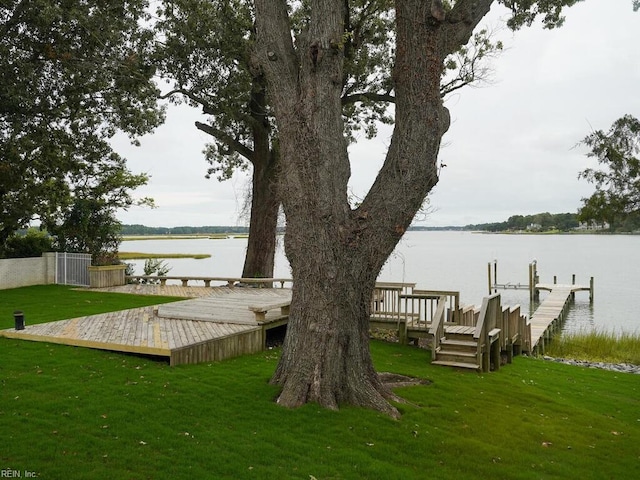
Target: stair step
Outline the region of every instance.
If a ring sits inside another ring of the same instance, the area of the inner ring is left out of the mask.
[[[465,363],[477,363],[477,357],[475,349],[473,352],[452,350],[441,350],[436,351],[435,360],[441,361],[445,361]]]
[[[475,332],[475,326],[467,326],[453,325],[445,326],[445,333],[448,334],[469,335],[473,335]]]
[[[474,350],[477,346],[477,342],[476,341],[466,340],[459,340],[443,337],[441,340],[440,344],[443,345],[451,346],[466,347],[474,348]]]
[[[445,338],[449,340],[464,341],[475,341],[474,336],[470,334],[466,334],[446,333],[445,331]]]
[[[441,349],[437,351],[437,356],[446,355],[474,358],[476,357],[476,353],[475,349],[473,352],[454,350],[448,350],[440,348]]]
[[[472,363],[458,362],[446,361],[441,360],[438,360],[430,362],[436,365],[453,367],[458,368],[473,369],[471,370],[480,371],[480,366]]]

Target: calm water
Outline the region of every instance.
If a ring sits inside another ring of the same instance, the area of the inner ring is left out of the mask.
[[[416,282],[419,288],[457,290],[461,292],[461,302],[469,304],[480,304],[483,296],[488,293],[487,263],[498,260],[498,283],[528,283],[528,263],[536,259],[541,283],[552,283],[554,274],[559,283],[570,283],[572,274],[576,274],[576,283],[588,285],[591,276],[595,278],[595,302],[590,306],[587,292],[578,292],[565,327],[571,330],[595,327],[618,331],[640,332],[640,236],[576,235],[508,235],[476,234],[468,232],[408,232],[388,261],[380,275],[379,280]],[[191,240],[152,240],[123,242],[120,250],[156,253],[209,253],[213,257],[206,259],[167,259],[167,263],[171,268],[170,275],[217,276],[240,276],[246,247],[246,239],[225,239],[221,240],[195,239]],[[528,291],[501,290],[504,304],[521,304],[525,311],[529,308]],[[276,259],[275,276],[290,277],[289,265],[280,247]],[[142,273],[143,261],[135,261],[137,275]]]

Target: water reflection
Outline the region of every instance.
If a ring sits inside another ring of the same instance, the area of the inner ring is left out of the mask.
[[[569,332],[591,331],[596,325],[594,314],[594,306],[587,300],[577,298],[571,305],[562,330]]]

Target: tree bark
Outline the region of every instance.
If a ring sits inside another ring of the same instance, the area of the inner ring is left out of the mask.
[[[243,278],[261,277],[270,278],[274,276],[274,262],[277,239],[277,227],[280,203],[276,188],[277,172],[277,163],[274,155],[269,151],[266,155],[261,155],[261,159],[253,161],[251,213],[248,242],[242,274]]]
[[[449,127],[449,113],[442,105],[440,83],[444,59],[452,45],[449,37],[464,38],[460,24],[446,24],[431,14],[431,3],[420,0],[396,0],[396,53],[394,75],[396,98],[396,122],[390,147],[384,164],[367,196],[358,208],[351,209],[346,195],[350,169],[341,114],[343,20],[349,3],[342,0],[311,1],[309,29],[292,41],[286,0],[256,0],[257,56],[265,73],[278,127],[281,157],[280,190],[287,221],[285,250],[291,265],[294,283],[288,331],[281,360],[271,381],[283,386],[277,402],[290,408],[314,401],[328,408],[337,408],[342,403],[365,406],[397,416],[397,410],[387,402],[392,396],[375,374],[368,347],[370,300],[377,276],[437,179],[436,162],[442,136]],[[463,25],[470,35],[474,25],[466,20]]]
[[[262,75],[258,73],[253,76],[251,96],[249,107],[251,114],[252,124],[253,149],[249,158],[253,166],[251,211],[248,242],[242,274],[242,277],[249,278],[255,277],[272,278],[274,274],[274,266],[277,236],[277,227],[280,203],[277,187],[278,163],[278,151],[272,144],[270,136],[271,126],[267,117],[266,81]]]

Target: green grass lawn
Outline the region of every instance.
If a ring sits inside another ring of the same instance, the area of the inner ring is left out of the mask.
[[[397,405],[403,415],[398,421],[372,411],[347,406],[336,412],[310,405],[287,411],[273,402],[278,388],[268,384],[280,353],[278,349],[217,363],[172,367],[149,358],[57,345],[0,338],[0,469],[35,472],[46,479],[286,479],[631,479],[640,478],[640,375],[622,374],[521,357],[497,372],[482,375],[429,365],[429,351],[376,341],[370,345],[377,369],[430,379],[431,384],[397,389],[397,393],[410,403]],[[134,296],[77,292],[59,287],[58,301],[47,300],[58,313],[47,313],[38,296],[47,297],[47,287],[0,291],[1,328],[13,327],[12,310],[24,309],[27,322],[60,319],[63,312],[97,313],[111,307],[138,306],[146,299]],[[145,301],[159,304],[158,296]]]

